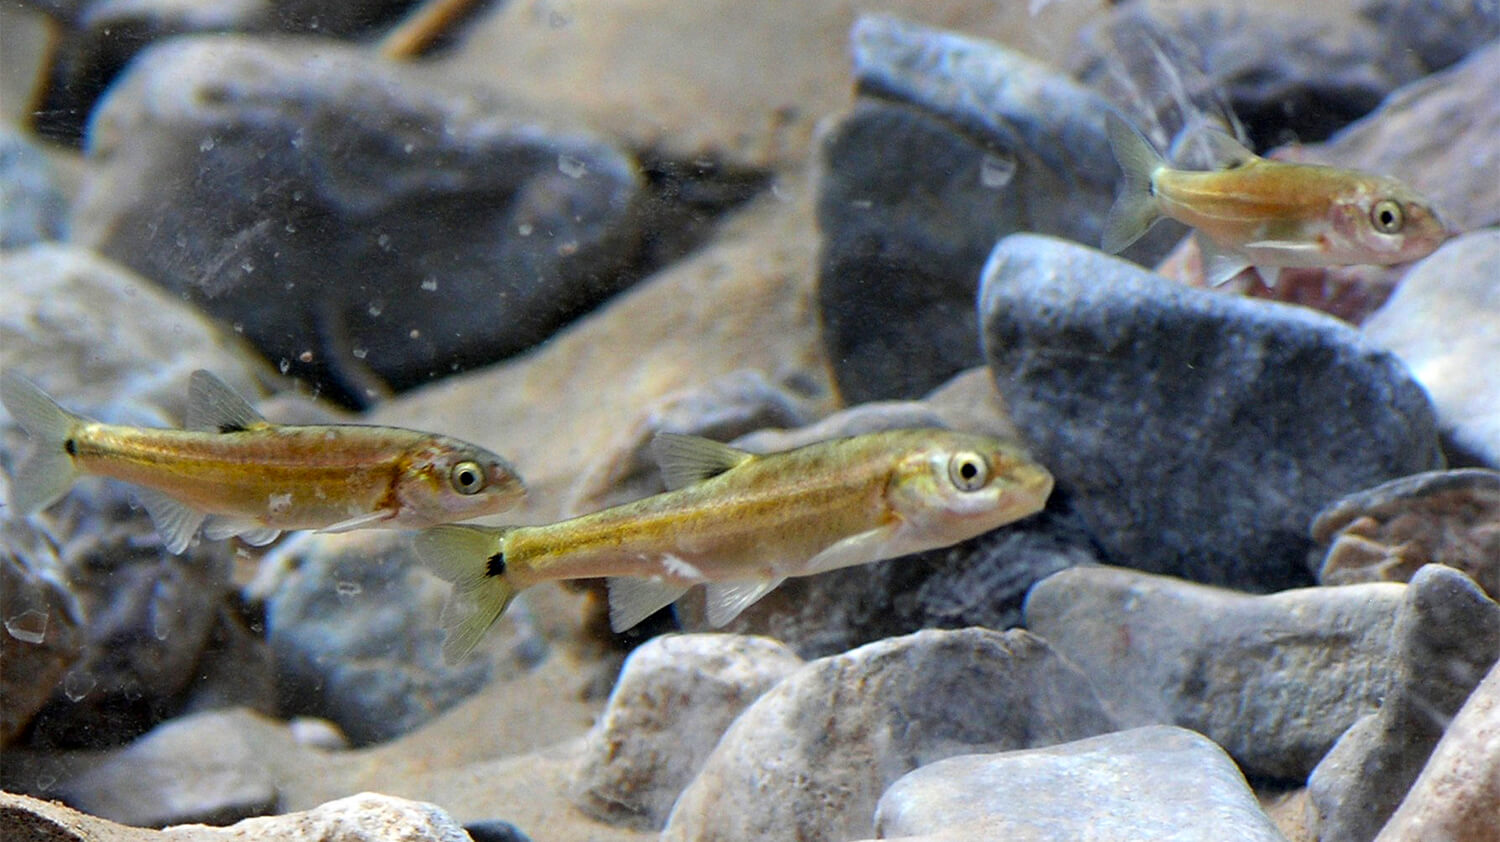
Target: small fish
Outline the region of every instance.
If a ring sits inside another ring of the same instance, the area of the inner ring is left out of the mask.
[[[66,411],[37,386],[10,371],[0,374],[0,401],[19,425],[35,439],[35,446],[10,483],[11,505],[21,516],[39,511],[63,496],[80,475],[98,475],[131,483],[171,552],[180,554],[200,528],[211,541],[237,535],[254,546],[270,542],[283,530],[342,531],[366,527],[417,528],[487,515],[515,507],[526,495],[523,481],[503,458],[482,448],[447,437],[400,428],[358,425],[278,425],[268,422],[228,386],[207,371],[191,374],[186,430],[103,424]]]
[[[442,621],[448,632],[443,651],[450,663],[465,657],[520,590],[550,580],[608,577],[611,627],[621,632],[671,603],[696,584],[706,584],[708,622],[721,627],[784,580],[954,544],[1041,510],[1053,486],[1052,475],[1018,450],[994,438],[935,429],[909,429],[837,439],[761,456],[702,438],[662,433],[652,443],[669,491],[587,515],[546,525],[508,527],[442,526],[417,534],[414,547],[420,560],[455,587]]]
[[[1276,162],[1255,155],[1227,134],[1214,131],[1204,134],[1222,168],[1211,171],[1178,170],[1171,167],[1140,132],[1113,113],[1107,116],[1108,136],[1124,175],[1121,190],[1106,220],[1101,248],[1115,254],[1134,242],[1164,216],[1197,228],[1208,279],[1217,286],[1254,265],[1267,285],[1274,287],[1282,268],[1401,263],[1427,256],[1452,235],[1427,199],[1393,178],[1319,165]]]

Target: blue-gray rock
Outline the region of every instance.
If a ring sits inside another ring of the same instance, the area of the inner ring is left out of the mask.
[[[659,831],[682,789],[692,780],[725,731],[746,706],[803,665],[803,660],[776,640],[738,635],[705,634],[660,636],[635,649],[626,660],[602,717],[590,734],[572,784],[572,801],[586,812],[608,822]]]
[[[708,839],[724,841],[775,839],[832,840],[858,838],[871,834],[877,798],[894,780],[914,768],[958,754],[1034,747],[1079,739],[1113,730],[1115,725],[1101,707],[1083,675],[1038,638],[1020,630],[1002,633],[977,628],[957,631],[930,630],[882,641],[807,664],[753,703],[726,732],[700,772],[677,801],[661,838],[666,842]]]
[[[1440,429],[1459,459],[1500,468],[1500,364],[1500,294],[1500,228],[1470,233],[1450,242],[1416,266],[1405,278],[1393,297],[1362,326],[1371,341],[1392,351],[1406,363],[1430,395],[1437,412]],[[1495,167],[1486,171],[1500,172],[1500,141],[1495,141]],[[1500,68],[1500,50],[1495,51],[1496,65]]]
[[[1049,641],[1056,651],[1088,675],[1103,702],[1124,727],[1167,723],[1199,731],[1226,749],[1248,775],[1301,782],[1334,743],[1359,718],[1374,711],[1395,681],[1391,624],[1404,597],[1406,585],[1383,583],[1297,589],[1269,595],[1252,595],[1114,567],[1080,567],[1062,571],[1037,584],[1026,598],[1025,627]]]
[[[406,537],[395,532],[365,532],[342,535],[304,534],[278,549],[293,571],[266,602],[266,621],[277,670],[282,713],[321,716],[339,725],[355,747],[388,740],[414,729],[483,687],[491,674],[491,661],[477,656],[455,666],[445,665],[441,653],[440,615],[446,588],[414,565]]]
[[[58,239],[63,235],[66,222],[66,205],[45,155],[27,137],[10,127],[0,125],[0,249],[14,249],[40,241]]]
[[[926,765],[897,780],[880,799],[875,825],[880,838],[961,839],[970,842],[1039,842],[1105,839],[1115,842],[1222,842],[1285,842],[1272,820],[1263,812],[1240,771],[1222,749],[1198,733],[1169,726],[1149,726],[1057,745],[995,754],[957,756]]]
[[[498,819],[480,820],[464,824],[464,830],[473,842],[531,842],[531,838],[510,822]]]
[[[818,293],[826,347],[841,392],[850,403],[918,396],[980,360],[971,313],[978,271],[996,238],[1017,230],[1042,231],[1096,244],[1113,198],[1117,171],[1103,129],[1108,102],[1049,68],[997,44],[882,17],[864,17],[855,24],[852,36],[858,104],[827,136],[820,151],[825,164],[819,188],[818,218],[823,237]],[[1131,253],[1161,255],[1166,242]]]
[[[1359,721],[1347,731],[1313,771],[1307,783],[1320,842],[1370,842],[1404,798],[1451,720],[1500,657],[1500,607],[1461,572],[1439,565],[1427,565],[1412,578],[1394,625],[1395,680],[1377,712]],[[1491,560],[1500,567],[1500,555]]]
[[[1360,14],[1378,26],[1398,48],[1415,53],[1425,67],[1435,70],[1444,68],[1459,61],[1472,52],[1500,38],[1500,6],[1490,0],[1425,0],[1421,3],[1412,3],[1401,0],[1364,0],[1360,7]]]
[[[1395,356],[1379,349],[1343,322],[1303,308],[1189,289],[1095,250],[1040,235],[1013,235],[998,243],[984,271],[979,303],[989,364],[1014,421],[1037,459],[1054,473],[1058,491],[1070,496],[1095,549],[1105,562],[1248,590],[1270,590],[1308,584],[1309,521],[1328,501],[1380,482],[1442,466],[1435,421],[1426,395]]]
[[[1321,512],[1313,522],[1312,533],[1322,558],[1318,576],[1321,584],[1344,584],[1367,581],[1409,581],[1423,564],[1441,564],[1462,571],[1493,598],[1500,595],[1500,471],[1463,469],[1411,475],[1340,499]]]
[[[272,360],[359,404],[386,385],[402,390],[457,368],[493,361],[531,346],[635,279],[630,269],[642,248],[642,178],[632,157],[588,134],[551,127],[467,90],[439,86],[368,53],[330,44],[267,43],[236,36],[195,36],[171,40],[139,56],[102,102],[90,129],[89,152],[95,162],[75,208],[74,239],[115,257],[235,327]]]

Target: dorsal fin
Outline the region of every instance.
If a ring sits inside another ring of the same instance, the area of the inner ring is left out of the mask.
[[[1203,144],[1214,169],[1221,170],[1232,169],[1249,163],[1258,157],[1233,136],[1221,130],[1215,129],[1206,129],[1195,140]]]
[[[716,476],[754,458],[752,454],[706,438],[690,435],[658,432],[652,442],[652,450],[662,472],[667,489],[674,490]]]
[[[262,416],[242,397],[212,373],[202,369],[192,372],[189,385],[189,401],[185,425],[187,429],[193,430],[228,433],[269,426],[269,422]]]

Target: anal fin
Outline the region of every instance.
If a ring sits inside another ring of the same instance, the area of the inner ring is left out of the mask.
[[[614,577],[608,579],[611,629],[616,632],[622,632],[638,624],[657,611],[671,604],[681,597],[690,588],[657,579],[643,579],[631,577]]]
[[[784,578],[749,580],[708,583],[706,590],[707,618],[710,625],[716,628],[725,626],[746,609],[780,585]]]
[[[175,555],[185,551],[205,519],[206,514],[161,492],[149,488],[137,487],[133,489],[137,499],[146,510],[163,540],[167,550]]]

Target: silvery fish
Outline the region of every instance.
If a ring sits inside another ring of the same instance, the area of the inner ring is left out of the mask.
[[[1041,510],[1053,486],[1052,475],[1017,449],[993,438],[934,429],[909,429],[837,439],[761,456],[697,437],[659,433],[652,445],[670,491],[549,525],[508,527],[440,526],[417,534],[414,547],[421,561],[455,586],[444,615],[446,656],[451,662],[466,656],[521,589],[552,580],[609,577],[610,623],[616,631],[631,627],[698,584],[706,584],[708,622],[721,627],[784,580],[950,545]]]
[[[1320,165],[1277,162],[1256,156],[1227,134],[1211,131],[1204,136],[1221,168],[1210,171],[1172,169],[1146,138],[1117,115],[1107,116],[1108,136],[1124,175],[1121,190],[1106,220],[1101,249],[1115,254],[1131,244],[1165,216],[1196,228],[1208,279],[1217,286],[1253,265],[1269,287],[1276,284],[1281,268],[1401,263],[1427,256],[1452,235],[1427,199],[1394,178]]]
[[[172,553],[182,553],[201,526],[206,537],[214,540],[237,535],[254,546],[270,542],[283,530],[308,529],[338,531],[367,527],[418,528],[491,514],[514,507],[524,499],[525,485],[508,462],[488,450],[448,437],[399,428],[357,425],[279,425],[270,423],[220,380],[202,369],[191,375],[186,430],[147,428],[100,423],[69,412],[33,384],[9,370],[0,376],[0,402],[36,442],[10,484],[11,505],[22,516],[38,511],[62,497],[80,475],[98,475],[130,483]]]

